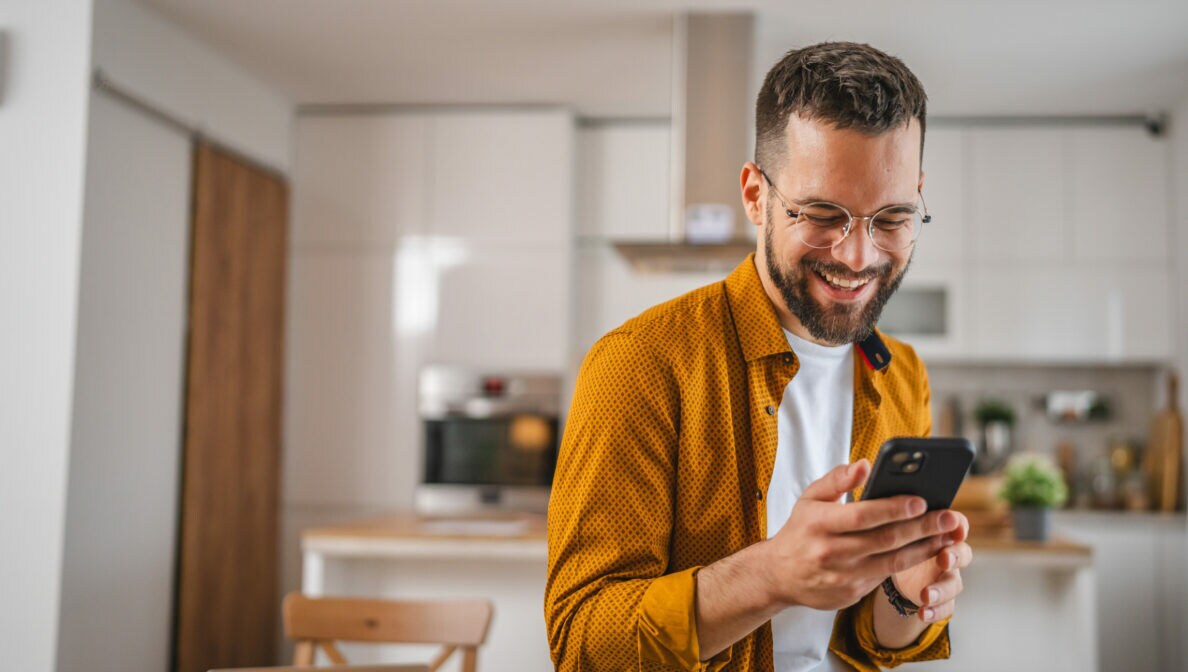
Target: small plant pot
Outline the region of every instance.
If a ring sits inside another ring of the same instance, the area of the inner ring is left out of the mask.
[[[1021,507],[1012,509],[1012,515],[1016,539],[1023,541],[1034,541],[1043,542],[1048,540],[1049,532],[1050,508],[1041,508]]]

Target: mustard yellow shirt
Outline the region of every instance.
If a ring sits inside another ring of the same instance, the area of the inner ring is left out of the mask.
[[[777,449],[777,406],[799,366],[758,275],[752,254],[722,282],[709,285],[647,310],[601,338],[588,352],[579,374],[557,464],[548,514],[548,574],[544,607],[553,660],[560,671],[772,670],[772,635],[766,624],[708,661],[701,663],[696,622],[696,571],[767,537],[765,499]],[[851,458],[873,460],[882,441],[895,436],[925,436],[930,433],[929,390],[925,368],[910,347],[886,336],[869,339],[881,352],[855,346],[855,382]],[[860,671],[949,657],[947,621],[929,626],[913,645],[899,650],[881,649],[873,634],[873,592],[857,604],[838,613],[829,648]]]

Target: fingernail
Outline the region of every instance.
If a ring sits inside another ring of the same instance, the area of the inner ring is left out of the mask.
[[[957,561],[957,556],[955,552],[949,552],[950,567],[956,566]]]
[[[928,604],[934,603],[938,600],[939,596],[939,591],[934,588],[928,590],[927,599]]]
[[[940,516],[939,523],[942,530],[947,531],[951,530],[957,527],[959,525],[956,515],[950,512],[945,512]]]
[[[934,618],[935,613],[933,609],[930,608],[923,611],[925,621],[930,621]]]
[[[922,499],[917,498],[913,498],[908,505],[908,511],[910,516],[917,516],[925,512],[926,504]]]
[[[942,547],[947,547],[953,545],[956,541],[950,536],[945,536],[942,543]]]

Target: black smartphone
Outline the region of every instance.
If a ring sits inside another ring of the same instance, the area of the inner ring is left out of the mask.
[[[975,453],[970,441],[963,438],[919,438],[892,438],[882,445],[863,493],[862,500],[902,495],[915,495],[924,498],[930,511],[949,508],[974,459]]]

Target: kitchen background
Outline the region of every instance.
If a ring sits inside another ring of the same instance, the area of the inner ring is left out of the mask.
[[[324,3],[55,0],[0,6],[0,186],[8,210],[1,233],[0,302],[24,326],[3,335],[5,473],[0,495],[0,534],[20,552],[6,554],[0,631],[14,669],[82,669],[99,657],[125,669],[158,669],[169,654],[179,484],[192,131],[286,176],[291,190],[285,316],[279,592],[300,586],[300,531],[373,513],[410,510],[422,467],[416,376],[427,363],[558,371],[570,383],[584,352],[598,336],[646,307],[723,276],[732,263],[679,272],[635,269],[615,244],[671,241],[681,161],[674,159],[674,16],[694,7],[662,2],[555,7],[550,3]],[[750,91],[785,48],[832,37],[868,41],[906,59],[931,95],[924,193],[936,223],[923,234],[896,321],[930,366],[935,422],[974,434],[973,410],[986,399],[1003,400],[1016,411],[1015,448],[1074,456],[1084,506],[1093,507],[1093,478],[1121,444],[1141,453],[1152,415],[1166,404],[1164,372],[1188,367],[1188,46],[1188,9],[1176,3],[1034,3],[958,7],[928,1],[891,5],[855,2],[700,6],[756,12]],[[1184,668],[1185,518],[1149,514],[1069,511],[1057,524],[1095,547],[1101,670]],[[1052,421],[1037,405],[1044,394],[1089,389],[1109,400],[1110,418],[1073,424]]]

